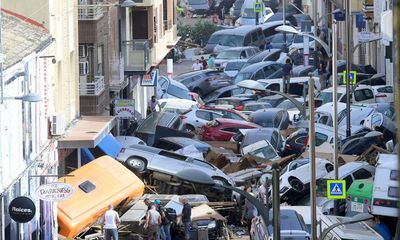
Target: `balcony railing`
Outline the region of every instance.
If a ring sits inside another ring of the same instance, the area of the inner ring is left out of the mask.
[[[80,96],[99,96],[104,90],[105,89],[104,76],[94,76],[94,82],[80,83],[79,86]]]
[[[78,5],[78,19],[81,20],[90,20],[95,21],[100,19],[103,15],[103,7],[99,5]]]
[[[124,67],[124,71],[143,72],[147,72],[151,65],[150,57],[149,53],[150,51],[149,40],[142,40],[136,39],[129,41],[123,41],[122,47],[123,49]]]

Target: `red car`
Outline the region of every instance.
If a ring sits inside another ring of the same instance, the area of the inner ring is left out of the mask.
[[[261,128],[256,124],[248,122],[241,120],[237,120],[222,118],[218,118],[209,122],[204,126],[202,128],[200,132],[203,141],[230,141],[231,137],[241,129]]]

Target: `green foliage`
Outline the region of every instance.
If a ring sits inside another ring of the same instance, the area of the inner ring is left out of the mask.
[[[178,34],[178,35],[182,37],[181,39],[186,41],[189,37],[191,39],[193,43],[200,44],[198,45],[204,46],[207,42],[212,33],[213,33],[217,30],[216,25],[212,24],[210,21],[206,20],[200,20],[193,25],[185,24],[178,24],[177,28]]]

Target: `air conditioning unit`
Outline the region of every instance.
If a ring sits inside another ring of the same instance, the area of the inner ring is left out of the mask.
[[[65,123],[64,114],[62,113],[57,113],[51,116],[51,134],[54,135],[60,135],[64,134],[65,130]]]

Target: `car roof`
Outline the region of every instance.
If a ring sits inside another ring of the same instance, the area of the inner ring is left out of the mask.
[[[265,50],[255,55],[248,59],[248,62],[251,63],[256,63],[261,61],[268,56],[275,53],[283,51],[280,49],[268,49],[270,50]]]
[[[210,72],[218,72],[217,70],[213,69],[207,69],[203,70],[195,71],[187,72],[180,74],[174,78],[184,78],[186,77],[198,75]]]
[[[339,178],[342,178],[348,175],[353,172],[353,171],[362,167],[363,166],[369,166],[372,168],[367,162],[349,162],[339,167]],[[333,171],[329,173],[323,178],[328,179],[333,179],[334,177],[334,171]]]
[[[283,20],[276,20],[274,21],[268,21],[265,23],[259,25],[262,29],[263,30],[267,28],[270,28],[271,27],[283,25]],[[289,23],[291,22],[287,21],[285,22]]]
[[[309,78],[310,77],[305,76],[301,76],[303,77],[291,77],[290,79],[290,83],[300,83],[307,82],[308,84]],[[266,84],[275,83],[280,83],[282,82],[282,78],[277,78],[273,79],[260,79],[256,81],[261,82]],[[315,81],[319,80],[319,77],[313,77]]]
[[[251,72],[253,73],[261,68],[262,68],[266,66],[274,64],[275,65],[279,65],[281,64],[271,61],[262,61],[264,62],[255,63],[248,66],[240,70],[242,71],[239,72]]]
[[[231,96],[233,97],[229,97],[219,98],[215,100],[242,100],[246,101],[248,100],[252,100],[252,98],[244,97],[239,97]]]
[[[223,34],[228,34],[242,36],[246,35],[249,32],[254,30],[255,29],[261,28],[258,26],[245,25],[245,26],[236,27],[236,28],[220,30],[214,33],[213,35],[216,34],[216,35]]]
[[[299,218],[298,219],[298,214],[295,210],[289,209],[281,209],[280,212],[280,220],[281,230],[305,230],[301,224]],[[273,213],[271,209],[269,213],[271,220],[273,217]],[[268,227],[269,231],[272,232],[272,225],[271,223]]]
[[[247,49],[256,49],[256,47],[252,46],[240,46],[238,47],[231,47],[227,49],[222,50],[220,53],[230,51],[241,51]]]
[[[249,122],[248,122],[244,120],[240,120],[224,118],[216,118],[215,120],[222,124],[225,123],[235,124],[242,125],[258,127],[260,127],[259,125]]]
[[[162,140],[168,141],[172,143],[176,143],[176,144],[184,146],[193,145],[206,145],[210,146],[209,144],[198,140],[185,137],[164,137],[159,139]]]
[[[264,102],[251,102],[243,104],[246,106],[250,106],[263,105],[268,105],[268,103]]]

